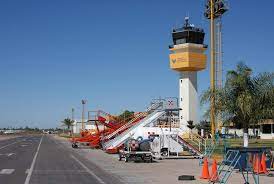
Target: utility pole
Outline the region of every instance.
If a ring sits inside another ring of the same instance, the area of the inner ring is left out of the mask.
[[[82,132],[85,128],[84,124],[85,118],[85,105],[87,102],[87,100],[83,100],[81,101],[82,105]]]

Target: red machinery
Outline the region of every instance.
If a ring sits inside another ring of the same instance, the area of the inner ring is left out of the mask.
[[[95,115],[93,119],[89,118],[89,122],[94,122],[95,125],[97,130],[96,131],[92,133],[86,130],[83,134],[85,136],[77,138],[73,138],[71,139],[72,145],[73,148],[77,148],[79,144],[89,146],[92,148],[101,148],[102,146],[101,142],[106,142],[120,134],[132,126],[144,117],[144,116],[130,117],[131,121],[123,120],[119,120],[113,116],[101,110],[96,112],[96,117]],[[107,152],[112,153],[117,153],[119,149],[119,148],[114,149],[116,150],[107,150]],[[98,123],[99,123],[103,126],[103,130],[99,127]]]
[[[89,146],[93,148],[100,148],[101,146],[101,138],[105,136],[106,135],[110,134],[116,130],[124,124],[124,121],[117,122],[113,116],[105,112],[100,110],[101,111],[97,111],[96,114],[93,119],[90,119],[89,117],[89,122],[94,122],[94,123],[96,127],[96,131],[90,132],[92,131],[85,130],[81,132],[81,136],[83,137],[72,138],[71,140],[73,149],[74,148],[77,148],[79,144]],[[104,126],[103,130],[99,128],[98,123],[99,123]]]

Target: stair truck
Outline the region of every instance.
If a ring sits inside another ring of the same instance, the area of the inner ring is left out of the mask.
[[[126,162],[133,161],[141,161],[150,163],[153,162],[153,159],[150,147],[150,144],[151,140],[149,139],[143,140],[129,139],[125,144],[124,149],[120,150],[119,153],[119,161],[121,161],[124,157],[124,161]]]

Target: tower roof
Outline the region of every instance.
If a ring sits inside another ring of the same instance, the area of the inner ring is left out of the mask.
[[[185,21],[183,27],[174,29],[172,31],[173,44],[175,45],[187,43],[203,44],[204,42],[204,38],[205,34],[203,29],[202,28],[198,28],[193,25],[189,23],[189,18],[187,17],[186,16]]]

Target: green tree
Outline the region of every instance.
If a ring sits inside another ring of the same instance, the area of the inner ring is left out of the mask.
[[[195,125],[194,125],[192,120],[187,121],[188,125],[187,126],[191,131],[192,133],[192,129],[195,128]]]
[[[199,124],[196,124],[196,127],[200,133],[202,128],[204,131],[204,135],[209,135],[211,132],[210,133],[211,129],[210,122],[205,120],[201,120]]]
[[[69,119],[71,118],[67,118],[62,121],[62,122],[66,127],[67,125],[67,129],[70,130],[70,129],[73,124],[73,120]]]
[[[241,62],[236,66],[236,70],[231,70],[227,72],[225,85],[223,89],[217,89],[214,94],[212,94],[209,90],[205,92],[202,96],[201,101],[202,104],[208,103],[213,95],[215,95],[216,99],[216,103],[215,107],[217,116],[222,117],[224,123],[229,123],[233,122],[236,128],[244,128],[244,135],[246,136],[248,132],[248,128],[257,124],[259,120],[270,118],[273,118],[273,111],[274,107],[273,103],[274,97],[274,92],[273,81],[274,77],[273,73],[261,73],[254,77],[252,75],[252,70],[248,66]],[[207,116],[210,109],[209,108],[205,114]],[[248,144],[248,140],[244,140],[246,141],[245,146]]]
[[[124,110],[126,111],[122,112],[119,116],[118,114],[118,119],[124,121],[128,121],[132,119],[134,114],[134,111]]]

